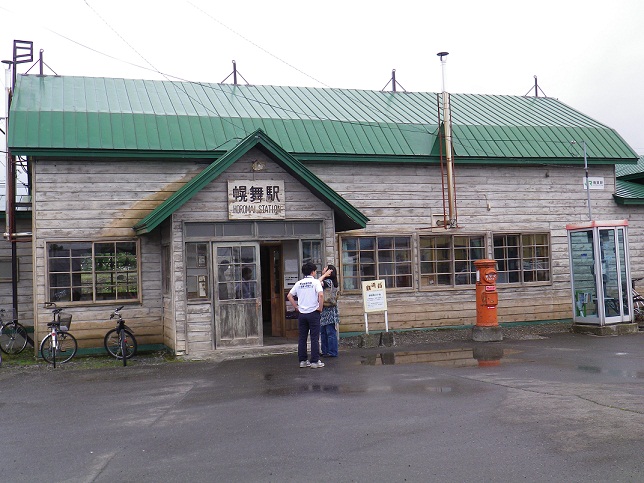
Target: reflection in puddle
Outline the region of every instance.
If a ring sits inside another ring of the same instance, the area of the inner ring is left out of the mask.
[[[479,346],[469,349],[465,348],[440,350],[418,351],[411,351],[389,352],[363,356],[361,362],[362,365],[422,364],[428,364],[443,367],[488,367],[500,365],[501,360],[503,356],[515,351],[504,351],[503,347],[493,346]]]
[[[612,369],[604,369],[600,367],[596,366],[578,366],[577,369],[588,373],[599,374],[629,378],[644,379],[644,372],[640,371],[635,371]]]
[[[431,392],[436,392],[443,393],[452,392],[452,388],[448,386],[433,387],[429,386],[427,388],[426,386],[426,391]]]
[[[355,388],[331,384],[302,384],[300,385],[290,386],[286,387],[270,388],[265,391],[265,394],[271,396],[289,396],[310,393],[335,394],[341,394],[360,392],[364,392],[363,390],[359,391]]]

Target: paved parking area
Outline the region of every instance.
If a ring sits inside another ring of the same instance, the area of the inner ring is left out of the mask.
[[[132,361],[127,367],[112,365],[0,369],[0,407],[2,415],[0,480],[13,482],[52,481],[88,482],[93,481],[301,481],[310,479],[334,481],[535,481],[597,482],[641,481],[644,476],[644,334],[605,338],[565,333],[536,338],[489,343],[462,341],[376,349],[343,349],[338,359],[328,359],[324,369],[299,369],[294,353],[213,361],[171,362]]]

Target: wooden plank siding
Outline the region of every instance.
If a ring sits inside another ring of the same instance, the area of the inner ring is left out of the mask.
[[[565,319],[572,316],[566,224],[588,220],[587,194],[583,187],[583,170],[577,167],[533,167],[457,166],[455,170],[457,210],[459,228],[454,230],[430,229],[431,215],[443,215],[443,203],[440,168],[433,166],[422,167],[392,166],[365,167],[362,174],[357,173],[355,167],[339,164],[306,165],[331,187],[371,219],[366,228],[349,235],[394,233],[413,236],[414,276],[418,281],[419,262],[416,236],[425,234],[485,235],[488,249],[487,257],[493,258],[492,237],[494,233],[549,233],[551,246],[551,283],[498,285],[499,298],[498,315],[500,322]],[[388,289],[388,321],[392,330],[416,327],[432,327],[470,325],[476,321],[475,291],[473,286],[461,288],[403,289]],[[628,217],[612,199],[614,188],[613,166],[592,166],[592,176],[604,176],[606,189],[590,191],[594,219],[611,219]],[[360,294],[347,292],[340,297],[341,332],[364,331],[364,319]],[[384,314],[369,314],[370,330],[384,329]],[[642,243],[638,228],[632,227],[629,237],[633,246]]]
[[[34,235],[33,239],[35,308],[36,314],[35,337],[38,341],[46,334],[46,323],[51,320],[51,312],[43,306],[49,298],[47,291],[46,243],[56,241],[136,240],[132,226],[159,203],[204,167],[194,162],[164,163],[152,161],[121,161],[35,160],[33,164],[33,185],[35,194],[32,209]],[[115,325],[109,319],[110,312],[118,305],[125,304],[122,314],[137,338],[139,345],[171,343],[174,336],[167,337],[162,318],[164,305],[161,287],[161,236],[159,230],[140,239],[140,279],[141,303],[120,302],[82,303],[58,304],[73,316],[71,331],[77,338],[81,348],[102,347],[104,334]]]
[[[333,213],[328,207],[282,168],[258,150],[252,150],[241,158],[217,179],[204,188],[182,207],[173,214],[173,230],[175,263],[174,274],[177,301],[185,298],[183,251],[183,227],[185,222],[228,222],[228,180],[278,179],[284,180],[286,216],[287,220],[323,221],[325,232],[325,256],[330,259],[335,259]],[[186,304],[185,309],[177,310],[175,314],[177,326],[177,353],[182,354],[213,350],[215,337],[212,305],[211,301],[186,301],[176,305]],[[254,160],[263,160],[267,166],[264,171],[253,173],[251,166]],[[208,346],[208,337],[212,338],[212,346]],[[211,273],[210,290],[212,294],[212,274]]]
[[[365,229],[335,235],[332,210],[260,150],[252,150],[175,212],[160,228],[140,238],[142,303],[128,304],[122,312],[141,344],[164,344],[180,354],[210,350],[214,341],[212,304],[185,300],[184,222],[227,222],[227,183],[228,179],[284,179],[287,220],[318,220],[324,222],[324,256],[341,270],[339,247],[340,236],[390,234],[411,235],[415,286],[410,289],[388,290],[390,329],[468,325],[475,323],[475,287],[419,289],[416,282],[419,278],[418,235],[428,234],[485,235],[490,259],[492,238],[495,233],[549,233],[551,245],[551,282],[531,285],[499,285],[499,322],[564,319],[572,317],[566,224],[588,220],[587,195],[582,185],[583,169],[578,166],[490,166],[456,165],[456,199],[459,228],[452,230],[430,229],[432,215],[442,215],[443,203],[440,166],[331,163],[306,163],[307,168],[371,220]],[[38,160],[33,163],[34,202],[33,207],[33,264],[37,339],[42,338],[51,314],[42,305],[47,299],[46,287],[45,244],[49,241],[74,241],[110,239],[134,239],[132,226],[203,169],[206,164],[185,160],[164,161]],[[629,219],[629,241],[633,277],[644,276],[644,208],[618,205],[613,201],[614,171],[611,165],[591,166],[591,175],[604,177],[606,189],[590,191],[594,220]],[[99,304],[71,304],[65,309],[73,315],[72,331],[83,347],[101,347],[103,334],[111,327],[107,317],[117,303]],[[342,332],[364,331],[361,294],[343,291],[339,304]],[[162,238],[171,245],[171,292],[163,295],[161,274]],[[383,314],[369,315],[370,329],[384,328]],[[251,162],[262,159],[267,164],[264,171],[252,172]],[[21,263],[21,273],[31,265]]]

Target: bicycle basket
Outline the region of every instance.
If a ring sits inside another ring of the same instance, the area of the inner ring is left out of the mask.
[[[70,325],[71,327],[72,314],[64,313],[60,312],[57,316],[58,318],[58,322],[60,325],[60,329],[64,331],[70,330],[69,329]]]

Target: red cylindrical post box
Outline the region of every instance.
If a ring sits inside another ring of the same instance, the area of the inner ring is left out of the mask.
[[[498,295],[496,288],[497,273],[495,268],[496,264],[495,260],[487,259],[482,259],[473,262],[476,268],[476,308],[477,314],[476,321],[476,325],[480,327],[494,327],[498,326],[497,308],[498,302]]]

